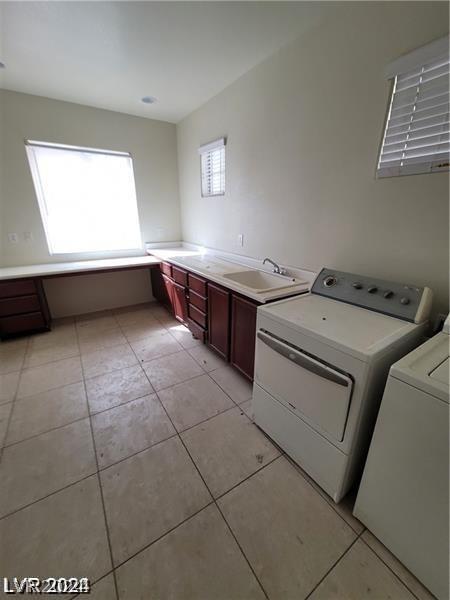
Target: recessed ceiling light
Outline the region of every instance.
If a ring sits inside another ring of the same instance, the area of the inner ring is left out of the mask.
[[[0,69],[2,69],[6,68],[6,65],[2,62],[0,62]]]
[[[151,104],[155,103],[157,99],[155,97],[149,96],[145,96],[140,100],[144,103],[147,104]]]

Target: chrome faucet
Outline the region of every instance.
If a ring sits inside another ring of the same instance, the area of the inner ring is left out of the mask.
[[[282,268],[276,263],[272,260],[270,258],[266,257],[263,261],[263,265],[267,262],[269,262],[273,267],[273,273],[279,274],[282,275],[286,275],[286,270]]]

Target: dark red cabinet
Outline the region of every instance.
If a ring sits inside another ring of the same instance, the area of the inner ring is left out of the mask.
[[[188,284],[187,271],[184,270],[174,266],[172,266],[172,277],[175,282],[185,287],[187,287]]]
[[[155,269],[152,272],[152,280],[153,294],[157,300],[163,303],[170,312],[174,315],[176,319],[185,324],[188,322],[188,310],[187,289],[185,286],[178,283],[171,277],[166,274],[169,272],[168,263],[162,263],[160,269]]]
[[[152,274],[152,283],[155,297],[163,303],[165,298],[169,309],[179,321],[188,327],[194,337],[206,343],[216,352],[252,382],[254,374],[255,347],[257,312],[259,303],[197,275],[168,263],[162,263],[156,274]]]
[[[49,310],[41,278],[30,278],[28,279],[19,279],[0,282],[0,340],[18,334],[27,333],[31,333],[45,330],[49,330],[51,321]]]
[[[187,325],[194,337],[204,342],[207,338],[207,312],[208,308],[207,295],[207,281],[204,279],[189,272],[187,275],[188,293],[188,316]]]
[[[166,306],[172,313],[173,311],[173,288],[174,284],[173,280],[163,273],[161,273],[162,278],[166,296],[167,298],[167,302]]]
[[[160,270],[162,273],[168,277],[172,278],[172,265],[169,263],[162,262],[160,266]]]
[[[223,288],[208,282],[208,344],[226,360],[229,361],[230,343],[230,292]]]
[[[186,294],[186,290],[184,286],[174,282],[172,283],[173,289],[173,309],[174,315],[176,319],[183,323],[187,323],[188,311],[187,301]]]
[[[170,302],[162,272],[161,271],[159,266],[151,268],[151,280],[153,296],[157,300],[162,304],[167,307],[170,303]]]
[[[257,304],[249,300],[233,294],[231,302],[231,341],[230,362],[235,367],[249,379],[253,380],[254,369],[255,347],[256,328]]]

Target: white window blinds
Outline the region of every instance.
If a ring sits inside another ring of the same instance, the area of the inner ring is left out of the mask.
[[[210,196],[223,195],[225,192],[225,139],[221,138],[210,143],[200,146],[199,150],[201,163],[201,192],[204,197]]]
[[[88,148],[83,148],[32,141],[26,141],[26,149],[50,254],[104,252],[141,249],[142,244],[138,214],[132,158],[128,153],[115,152]]]
[[[439,40],[440,44],[433,43],[432,48],[440,54],[430,59],[430,47],[424,47],[424,52],[417,51],[395,62],[393,67],[397,69],[393,82],[393,88],[377,170],[377,177],[385,177],[442,171],[448,171],[450,155],[449,130],[449,63],[448,38],[444,38],[445,43]],[[411,55],[415,60],[417,66],[411,67]]]

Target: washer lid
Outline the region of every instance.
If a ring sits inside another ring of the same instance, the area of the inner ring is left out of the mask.
[[[314,294],[307,294],[284,300],[258,308],[258,315],[266,316],[302,333],[314,337],[335,348],[366,362],[373,356],[417,328],[418,325],[362,308]]]
[[[449,367],[450,363],[449,358],[449,345],[450,339],[448,334],[441,332],[420,346],[392,366],[391,373],[396,378],[437,397],[446,402],[449,402]]]

